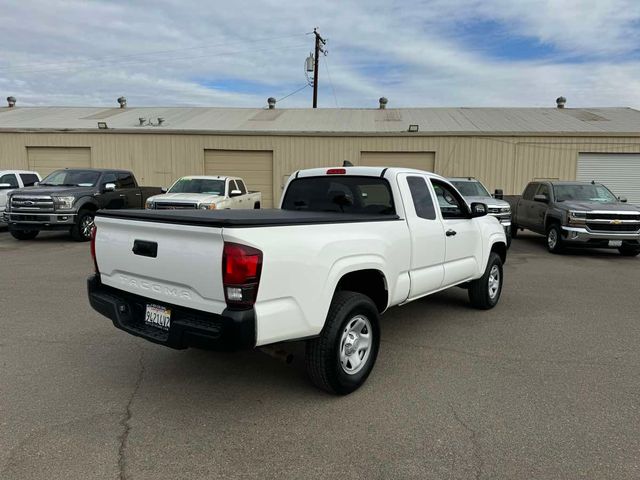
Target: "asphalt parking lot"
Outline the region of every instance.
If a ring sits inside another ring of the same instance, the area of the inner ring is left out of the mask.
[[[333,397],[313,388],[305,376],[301,345],[291,345],[296,357],[290,367],[260,352],[222,354],[195,350],[175,351],[128,336],[89,308],[85,292],[85,278],[93,270],[87,244],[79,244],[60,233],[41,234],[34,242],[16,242],[6,231],[0,231],[0,479],[349,478],[387,479],[391,478],[640,479],[640,339],[639,308],[640,258],[623,258],[613,251],[576,252],[557,257],[546,252],[543,237],[525,234],[513,243],[505,270],[506,281],[499,307],[482,313],[468,307],[465,290],[454,289],[388,312],[383,318],[381,351],[374,372],[362,389],[347,397]]]

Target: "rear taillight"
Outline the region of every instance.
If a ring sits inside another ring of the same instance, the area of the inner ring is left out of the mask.
[[[223,267],[223,281],[225,297],[226,302],[229,307],[246,308],[253,306],[256,300],[262,267],[263,255],[260,250],[244,245],[228,242],[224,242],[222,269]]]
[[[94,265],[94,269],[96,274],[99,274],[99,271],[96,256],[95,244],[97,232],[97,228],[95,225],[92,227],[91,234],[90,247],[91,255]]]

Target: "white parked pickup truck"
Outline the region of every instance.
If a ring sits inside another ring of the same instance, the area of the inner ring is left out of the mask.
[[[207,210],[224,209],[259,209],[261,205],[261,192],[248,191],[243,180],[237,177],[217,176],[187,176],[179,179],[163,194],[150,197],[146,202],[146,209],[170,210],[197,209]]]
[[[0,226],[6,225],[3,219],[7,201],[7,194],[13,190],[25,187],[33,186],[33,185],[41,180],[40,176],[37,172],[21,170],[0,170]]]
[[[233,211],[99,211],[92,248],[96,274],[87,281],[91,307],[112,320],[117,328],[160,344],[176,348],[191,346],[219,349],[254,348],[285,341],[306,340],[306,365],[312,381],[322,389],[339,394],[350,393],[363,384],[373,367],[380,343],[379,316],[387,309],[456,285],[466,287],[472,305],[483,310],[494,307],[500,299],[507,248],[504,229],[481,202],[468,205],[458,191],[444,178],[424,171],[399,168],[352,167],[302,170],[291,176],[283,193],[281,209]]]

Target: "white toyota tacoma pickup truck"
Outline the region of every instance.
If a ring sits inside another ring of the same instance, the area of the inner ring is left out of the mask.
[[[282,197],[281,209],[263,210],[210,211],[102,210],[96,214],[92,250],[96,273],[88,281],[89,300],[94,309],[112,320],[116,327],[159,344],[175,348],[193,346],[216,349],[254,348],[285,341],[306,340],[306,366],[311,380],[323,390],[347,395],[363,384],[373,367],[380,343],[379,317],[385,310],[456,285],[467,288],[472,306],[489,310],[499,302],[503,281],[503,265],[507,253],[504,229],[481,202],[468,205],[456,189],[442,177],[422,171],[398,168],[353,167],[301,170],[290,177]]]
[[[247,190],[244,180],[238,177],[218,176],[187,176],[179,179],[163,194],[153,196],[147,199],[145,206],[148,209],[182,210],[197,209],[205,210],[226,209],[259,209],[261,205],[261,193]]]

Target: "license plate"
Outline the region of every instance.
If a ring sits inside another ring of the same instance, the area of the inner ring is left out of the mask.
[[[610,248],[611,247],[621,247],[622,245],[622,240],[609,240],[608,244]]]
[[[146,307],[145,316],[144,320],[146,324],[159,328],[163,330],[169,330],[170,324],[171,310],[161,306],[149,304]]]

